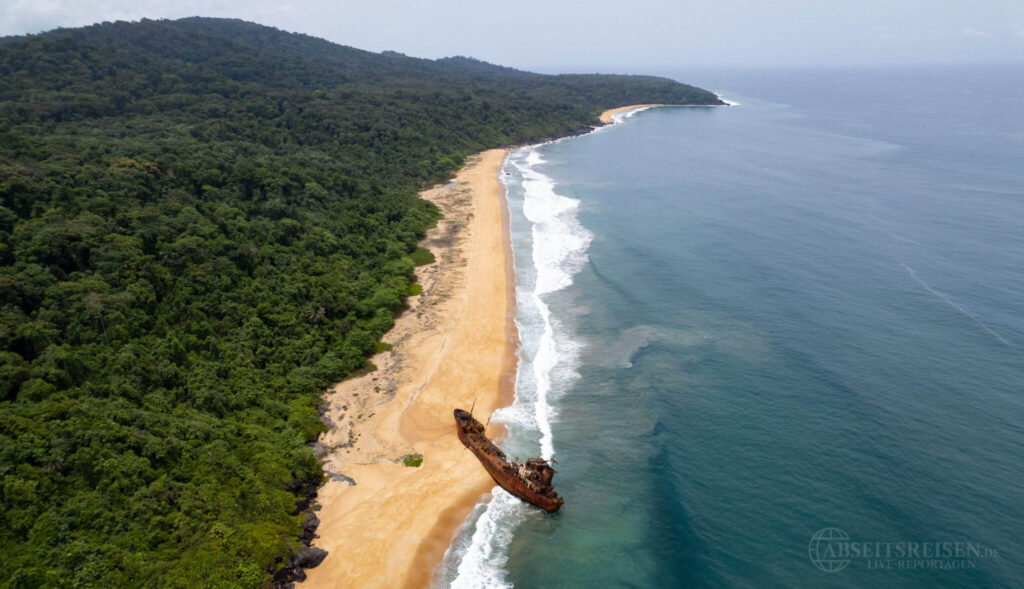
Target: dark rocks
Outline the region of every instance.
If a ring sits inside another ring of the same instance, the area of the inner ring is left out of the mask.
[[[283,568],[276,571],[273,575],[271,581],[271,587],[274,589],[294,589],[294,569],[287,568]]]
[[[328,554],[325,550],[315,547],[308,547],[297,555],[294,560],[295,567],[306,568],[312,568],[318,566]]]
[[[294,582],[300,582],[306,579],[305,569],[316,567],[325,559],[329,552],[316,547],[308,547],[294,554],[288,561],[284,568],[280,569],[273,576],[272,580],[274,589],[288,589],[294,587]]]
[[[303,530],[298,537],[299,541],[308,546],[316,536],[315,531],[320,522],[316,515],[312,512],[309,512],[304,520],[302,525]]]
[[[294,479],[287,485],[286,489],[298,497],[295,504],[295,509],[291,515],[297,515],[302,512],[308,510],[310,505],[317,496],[318,488],[320,484],[320,479]]]
[[[276,589],[294,589],[294,583],[305,580],[306,576],[305,569],[314,567],[320,564],[328,554],[325,550],[310,546],[311,542],[318,536],[314,533],[320,522],[319,517],[309,509],[315,510],[319,506],[314,505],[320,481],[319,479],[294,479],[288,484],[287,489],[297,496],[295,514],[307,512],[302,522],[302,530],[298,537],[303,547],[294,550],[288,559],[281,565],[282,558],[277,559],[277,566],[282,567],[276,570],[271,569],[267,572],[272,572],[272,586]]]
[[[311,531],[315,530],[318,526],[320,522],[318,518],[315,513],[311,512],[304,518],[302,526],[305,531]]]
[[[326,472],[326,473],[330,481],[345,482],[350,483],[350,486],[356,486],[357,484],[355,480],[348,476],[341,473]]]
[[[272,580],[273,587],[276,589],[280,589],[293,588],[292,577],[294,570],[287,568],[283,568],[274,573]]]

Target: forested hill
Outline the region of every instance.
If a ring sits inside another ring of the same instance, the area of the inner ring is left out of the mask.
[[[196,19],[105,24],[0,40],[0,543],[4,587],[259,587],[295,545],[302,515],[296,506],[295,481],[320,480],[320,465],[308,445],[322,428],[315,408],[324,387],[362,366],[409,291],[417,241],[438,216],[435,209],[414,195],[427,182],[444,178],[474,151],[570,131],[594,123],[601,109],[631,103],[719,103],[711,93],[660,78],[618,76],[541,76],[465,59],[421,60],[392,53],[374,54],[241,21]]]

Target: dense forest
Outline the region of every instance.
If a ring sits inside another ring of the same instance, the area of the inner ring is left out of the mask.
[[[713,94],[665,79],[638,76],[536,75],[460,57],[432,60],[366,52],[241,21],[196,18],[173,21],[117,22],[0,40],[0,537],[4,587],[260,587],[296,544],[302,518],[294,492],[299,481],[320,481],[321,468],[308,445],[323,428],[316,409],[324,388],[362,366],[409,292],[417,242],[439,213],[415,195],[426,183],[446,178],[472,152],[584,128],[605,108],[632,103],[719,103]]]

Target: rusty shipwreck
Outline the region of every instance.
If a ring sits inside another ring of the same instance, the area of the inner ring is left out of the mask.
[[[469,412],[459,409],[454,409],[454,416],[460,441],[472,451],[495,481],[508,492],[549,512],[557,512],[565,501],[552,489],[551,480],[556,471],[543,458],[532,458],[521,464],[508,461],[504,453],[486,437],[484,425],[475,419]]]

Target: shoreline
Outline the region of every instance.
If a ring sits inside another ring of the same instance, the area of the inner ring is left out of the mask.
[[[614,115],[624,112],[636,109],[665,106],[670,106],[665,104],[636,104],[634,105],[630,105],[618,107],[606,110],[600,114],[599,118],[602,123],[606,125],[610,124],[614,124]]]
[[[424,287],[421,295],[407,298],[407,306],[383,340],[394,347],[369,359],[378,369],[337,383],[325,396],[328,406],[325,416],[336,425],[319,438],[325,449],[324,470],[330,480],[320,488],[317,536],[310,545],[329,551],[320,566],[307,570],[303,588],[382,587],[427,587],[453,536],[480,498],[494,488],[494,482],[471,453],[467,452],[454,434],[453,408],[476,405],[475,414],[483,417],[512,402],[518,337],[514,325],[514,301],[507,207],[498,176],[507,152],[497,148],[472,156],[454,178],[455,184],[432,188],[419,195],[438,204],[445,216],[420,243],[435,254],[436,262],[416,268],[416,281]],[[400,458],[410,454],[423,455],[421,467],[405,467]],[[502,435],[501,428],[490,426],[488,436]]]
[[[727,106],[739,106],[739,103],[730,101],[715,93],[716,98],[723,103],[718,105],[711,104],[707,105],[695,104],[664,104],[660,103],[644,104],[637,104],[618,107],[604,111],[599,117],[600,121],[605,125],[615,124],[614,116],[621,113],[638,109],[643,109],[657,107],[704,107]]]
[[[428,587],[457,531],[477,503],[496,485],[471,453],[467,453],[454,434],[453,408],[476,405],[475,414],[481,417],[513,402],[519,340],[515,321],[515,280],[507,195],[499,176],[510,149],[491,149],[470,157],[451,183],[422,191],[419,196],[438,204],[444,216],[420,243],[435,254],[436,262],[415,269],[416,282],[424,286],[421,295],[407,298],[407,305],[383,340],[394,348],[369,358],[377,370],[355,375],[331,388],[325,395],[330,430],[319,437],[327,480],[318,493],[320,526],[311,545],[328,551],[328,556],[298,585],[305,589],[360,587]],[[614,114],[661,104],[638,104],[609,109],[600,114],[602,125],[614,124]],[[400,458],[412,454],[423,455],[421,467],[405,467]],[[506,433],[502,425],[488,425],[488,437],[501,439]]]

